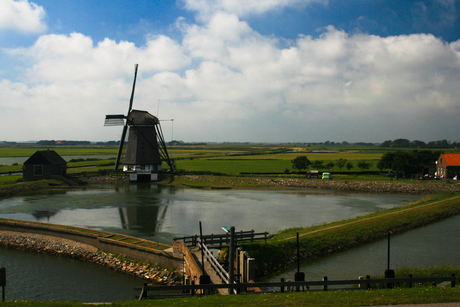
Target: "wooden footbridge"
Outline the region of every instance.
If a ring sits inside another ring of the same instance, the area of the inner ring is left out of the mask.
[[[237,294],[238,290],[233,286],[238,283],[249,283],[254,282],[255,276],[255,259],[251,258],[248,253],[237,247],[237,244],[242,242],[267,241],[269,232],[255,233],[254,230],[235,232],[235,227],[228,228],[222,227],[228,233],[220,234],[202,235],[201,226],[200,222],[200,235],[174,238],[173,249],[175,253],[183,254],[184,258],[184,284],[179,286],[168,286],[168,290],[179,289],[182,287],[192,287],[188,293],[179,295],[210,294],[219,294],[223,295],[232,294]],[[153,291],[159,289],[158,286],[149,286],[145,284],[141,291],[140,299],[147,298],[147,291]],[[220,285],[220,287],[214,288],[201,289],[195,290],[194,286],[205,286]],[[228,249],[227,257],[221,256],[222,250],[227,247]],[[244,291],[253,291],[258,290],[246,287]],[[217,257],[213,255],[213,251],[218,253]],[[228,287],[222,287],[222,285],[228,285]]]
[[[183,253],[185,262],[185,273],[187,277],[185,284],[191,285],[206,284],[227,284],[239,282],[254,282],[255,276],[255,259],[251,258],[249,254],[240,248],[237,248],[237,244],[242,242],[267,241],[269,232],[255,233],[254,230],[235,232],[235,228],[231,227],[226,234],[199,235],[177,238],[175,238],[173,246],[175,252]],[[227,289],[218,289],[219,294],[229,294],[236,293],[236,289],[231,288]],[[224,247],[228,248],[227,258],[219,257]],[[220,253],[217,257],[213,255],[213,250]]]
[[[192,296],[196,294],[205,295],[219,294],[223,295],[232,294],[240,294],[275,292],[328,291],[328,286],[343,286],[358,285],[354,290],[369,289],[372,284],[381,284],[392,289],[394,285],[407,284],[409,288],[416,283],[441,283],[436,286],[448,286],[455,287],[457,278],[455,274],[443,277],[413,277],[410,273],[407,278],[396,278],[392,277],[377,279],[371,279],[369,275],[358,279],[342,280],[329,280],[326,276],[320,281],[305,281],[305,274],[299,271],[299,261],[298,270],[295,277],[295,281],[286,281],[282,277],[280,282],[255,282],[255,259],[251,258],[248,253],[236,247],[238,242],[245,241],[267,240],[268,233],[254,233],[254,231],[236,232],[232,226],[228,234],[220,235],[195,236],[175,238],[173,247],[175,252],[184,254],[184,270],[187,277],[183,285],[171,286],[155,286],[146,284],[141,288],[135,288],[141,291],[139,299],[156,298],[166,297],[162,295],[149,296],[148,293],[156,293],[167,290],[184,291],[179,294],[167,296]],[[221,249],[228,246],[228,261],[223,261],[215,257],[210,249]],[[321,286],[321,289],[310,289],[316,286]],[[297,234],[297,244],[299,244],[299,234]],[[343,288],[332,288],[337,290]]]

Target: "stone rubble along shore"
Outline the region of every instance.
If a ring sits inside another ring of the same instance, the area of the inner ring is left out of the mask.
[[[265,184],[278,186],[282,187],[301,188],[330,189],[342,191],[371,192],[381,192],[404,193],[425,193],[448,192],[460,192],[460,185],[456,184],[439,183],[433,184],[424,184],[416,182],[412,183],[392,181],[392,182],[355,181],[314,180],[285,179],[254,179],[255,184]]]
[[[249,185],[256,187],[266,188],[309,189],[328,189],[340,191],[380,193],[383,192],[395,193],[422,194],[442,192],[460,192],[460,182],[448,183],[441,181],[419,182],[414,180],[414,183],[404,182],[400,182],[396,180],[383,182],[377,181],[340,181],[332,180],[310,179],[282,178],[250,178],[246,177],[242,178],[237,177],[213,176],[207,176],[187,175],[183,177],[187,180],[199,182],[201,181],[205,182],[214,181],[218,185],[227,185],[233,187],[237,187],[238,183],[244,185],[243,189]]]
[[[0,232],[0,245],[5,247],[55,255],[93,262],[93,263],[104,266],[119,272],[135,276],[139,278],[160,284],[167,285],[174,284],[179,281],[178,277],[175,273],[163,268],[151,268],[148,264],[142,263],[135,263],[128,261],[118,259],[116,255],[99,251],[94,247],[67,240],[64,242],[56,242],[63,241],[58,238],[54,239],[42,238],[38,235],[29,235],[4,232]]]

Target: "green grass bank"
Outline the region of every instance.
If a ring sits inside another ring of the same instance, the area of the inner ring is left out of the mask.
[[[166,299],[156,300],[114,302],[103,305],[105,306],[201,306],[291,306],[320,307],[333,306],[338,307],[361,306],[371,306],[405,304],[416,304],[439,303],[460,302],[460,287],[451,288],[449,287],[438,288],[428,287],[421,288],[397,288],[389,290],[383,289],[379,290],[357,291],[352,290],[344,291],[313,292],[303,293],[288,293],[282,294],[278,293],[259,295],[229,296],[216,296]],[[48,307],[61,306],[65,307],[69,306],[88,306],[88,304],[77,302],[50,302],[28,301],[9,301],[2,303],[2,306],[11,306],[20,307],[39,306]]]
[[[299,232],[300,258],[303,262],[381,239],[390,232],[395,233],[409,230],[435,222],[460,213],[460,195],[452,193],[439,193],[423,197],[421,201],[401,207],[374,213],[352,219],[304,228],[285,229],[274,235],[265,243],[246,244],[242,247],[256,260],[256,275],[261,276],[281,272],[287,269],[297,261],[296,233]]]

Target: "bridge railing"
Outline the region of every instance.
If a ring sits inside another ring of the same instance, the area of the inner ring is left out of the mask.
[[[198,237],[198,242],[200,249],[203,249],[204,255],[212,267],[220,278],[221,278],[222,282],[228,284],[229,282],[229,275],[217,260],[209,250],[206,246],[206,245],[201,243],[200,239]]]
[[[359,289],[369,290],[371,284],[384,284],[407,283],[411,288],[413,283],[440,282],[450,282],[450,287],[455,287],[456,280],[455,274],[445,277],[423,277],[393,278],[370,279],[370,277],[366,275],[366,279],[348,280],[329,280],[325,276],[322,281],[286,281],[282,278],[280,282],[263,282],[245,283],[223,284],[211,284],[189,285],[161,286],[155,286],[146,284],[141,288],[135,288],[135,290],[142,290],[138,300],[149,298],[161,297],[159,295],[149,296],[148,292],[171,290],[179,291],[180,290],[187,292],[193,295],[199,291],[204,294],[208,290],[215,290],[225,288],[231,288],[237,290],[241,290],[249,288],[262,288],[279,289],[278,291],[282,293],[292,291],[298,292],[302,289],[307,290],[312,286],[322,286],[322,291],[328,291],[328,286],[339,285],[359,285]],[[272,290],[268,291],[262,291],[257,293],[275,292]],[[241,291],[238,291],[238,293],[245,293]]]
[[[265,232],[256,233],[252,230],[250,231],[245,231],[235,232],[235,242],[249,242],[253,243],[253,242],[258,240],[262,240],[266,243],[269,233]],[[202,235],[203,243],[209,246],[212,245],[219,245],[220,249],[222,246],[230,243],[230,234],[212,234],[210,235]],[[198,234],[194,236],[179,237],[172,239],[175,241],[182,241],[188,246],[197,246],[199,237]]]

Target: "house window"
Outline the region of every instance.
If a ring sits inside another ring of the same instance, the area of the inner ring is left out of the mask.
[[[43,166],[41,165],[34,165],[34,175],[37,176],[43,176]]]

